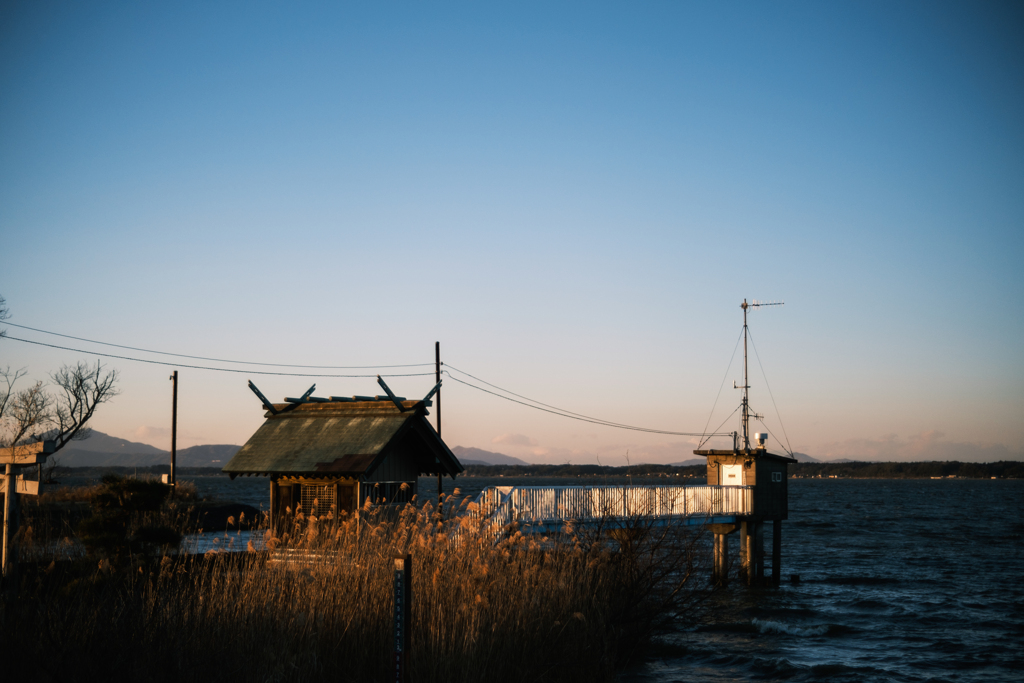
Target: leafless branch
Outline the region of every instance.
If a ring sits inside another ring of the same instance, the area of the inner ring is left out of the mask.
[[[5,298],[0,295],[0,322],[9,318],[10,316],[9,308],[7,307]],[[0,339],[6,336],[6,329],[0,329]]]
[[[80,440],[88,437],[89,431],[86,425],[99,405],[108,401],[119,393],[115,386],[118,375],[116,370],[104,371],[102,364],[98,360],[93,367],[82,360],[75,365],[66,365],[50,376],[57,389],[57,394],[53,408],[53,415],[55,450],[59,450],[72,440]]]
[[[0,434],[0,446],[9,446],[21,443],[28,437],[34,436],[45,430],[51,421],[51,397],[45,393],[43,383],[39,381],[31,387],[23,390],[6,399]],[[13,382],[11,382],[7,391],[10,393]]]
[[[0,421],[2,421],[7,413],[7,408],[13,394],[13,388],[17,381],[26,374],[25,368],[12,371],[9,366],[0,370],[0,381],[4,386],[0,386]]]

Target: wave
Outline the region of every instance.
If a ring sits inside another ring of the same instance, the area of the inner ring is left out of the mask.
[[[757,631],[763,634],[785,634],[803,637],[813,637],[826,635],[830,631],[830,626],[826,624],[814,626],[801,627],[788,624],[781,622],[769,620],[761,620],[756,618],[751,620],[751,625],[755,627]]]
[[[901,579],[889,577],[851,576],[829,577],[818,579],[812,579],[805,581],[808,583],[823,583],[837,585],[877,585],[896,584],[901,583]]]

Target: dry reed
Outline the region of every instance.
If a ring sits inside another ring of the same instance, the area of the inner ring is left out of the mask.
[[[564,529],[550,536],[524,535],[511,528],[498,540],[473,516],[472,504],[449,497],[442,506],[367,507],[358,515],[311,517],[296,509],[287,533],[267,541],[265,550],[192,556],[136,557],[119,567],[104,559],[38,565],[36,570],[23,572],[21,598],[7,608],[0,657],[26,664],[36,680],[76,680],[90,671],[108,680],[229,681],[387,680],[391,658],[392,557],[409,552],[413,556],[411,682],[610,680],[663,621],[692,615],[707,592],[705,581],[698,581],[701,535],[684,527],[657,527],[642,515],[617,528]]]

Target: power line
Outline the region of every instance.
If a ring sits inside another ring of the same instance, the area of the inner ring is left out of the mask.
[[[609,424],[615,426],[623,426],[616,423],[612,423],[598,418],[594,418],[556,407],[524,396],[490,383],[467,372],[460,370],[449,364],[445,364],[445,367],[449,368],[474,379],[475,380],[493,388],[524,400],[565,414]]]
[[[788,452],[792,455],[793,451],[785,429],[781,414],[778,409],[765,372],[759,358],[753,338],[751,333],[750,337],[751,345],[753,349],[764,379],[774,406],[782,428],[786,441]]]
[[[643,432],[670,435],[707,437],[728,435],[728,433],[706,433],[691,433],[652,429],[604,420],[562,409],[515,393],[447,364],[446,367],[500,391],[523,400],[517,400],[454,377],[446,368],[445,373],[456,382],[503,399],[552,414],[598,425]],[[171,367],[185,368],[219,372],[273,376],[328,378],[373,378],[378,374],[331,374],[278,372],[247,369],[239,369],[183,364],[86,350],[14,337],[7,335],[6,339],[34,345],[114,359]],[[428,363],[414,364],[359,366],[316,366],[253,362],[188,355],[134,347],[67,335],[13,323],[4,322],[14,327],[84,342],[160,355],[217,362],[275,367],[321,369],[362,369],[422,367],[432,365]],[[435,373],[415,373],[381,374],[386,377],[405,377],[428,376]]]
[[[244,369],[220,368],[215,367],[180,364],[156,360],[144,359],[72,348],[68,347],[8,336],[4,339],[57,349],[110,358],[170,367],[196,369],[211,371],[258,375],[325,378],[376,378],[377,374],[328,374],[275,372]],[[432,376],[434,372],[424,373],[380,374],[385,377],[399,377]]]
[[[701,436],[701,434],[652,429],[611,422],[589,417],[555,408],[540,407],[546,405],[539,402],[529,403],[506,396],[462,380],[445,371],[449,378],[459,383],[505,400],[548,413],[576,420],[598,425],[649,433],[682,436]],[[508,391],[482,381],[478,380],[503,391]],[[720,436],[727,434],[714,434]],[[506,392],[517,396],[512,392]],[[527,402],[533,399],[526,399]]]
[[[433,363],[406,364],[392,365],[344,366],[306,365],[270,363],[244,361],[206,357],[166,352],[99,341],[54,332],[17,324],[8,322],[2,324],[59,337],[101,345],[154,354],[199,360],[226,363],[250,365],[259,365],[271,367],[279,367],[317,369],[362,369],[420,367],[433,366]]]
[[[721,429],[722,426],[738,412],[742,404],[740,404],[728,415],[716,429],[716,432],[707,434],[705,439],[703,436],[698,448],[700,448],[708,440],[713,436],[731,436],[735,434],[735,432],[727,432],[723,433],[717,432],[717,429]]]
[[[712,418],[722,391],[728,376],[739,345],[739,343],[742,338],[743,333],[741,328],[732,354],[717,395],[711,412],[704,428],[706,432]],[[698,447],[702,447],[705,440],[703,437]]]

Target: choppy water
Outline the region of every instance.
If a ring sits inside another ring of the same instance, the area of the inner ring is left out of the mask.
[[[646,663],[622,678],[630,683],[682,681],[1024,681],[1024,480],[791,480],[790,485],[790,518],[783,526],[783,578],[799,573],[801,584],[756,590],[736,585],[715,595],[712,622],[700,625],[680,624],[678,630],[664,639],[677,651]]]
[[[750,589],[737,583],[714,595],[710,619],[700,624],[682,623],[665,638],[659,655],[620,676],[623,683],[666,683],[676,681],[938,681],[995,682],[1024,680],[1024,480],[790,480],[790,518],[783,526],[783,585],[777,589]],[[200,493],[268,508],[268,486],[266,478],[195,477]],[[579,480],[535,478],[462,478],[457,484],[463,494],[471,496],[490,485],[566,485]],[[419,481],[421,500],[436,493],[436,480],[425,478]],[[731,555],[736,558],[739,534],[731,536]],[[788,584],[790,574],[800,574],[800,584]],[[767,524],[766,549],[771,548],[770,528]],[[454,485],[446,479],[446,493]],[[617,479],[607,484],[628,483]]]

